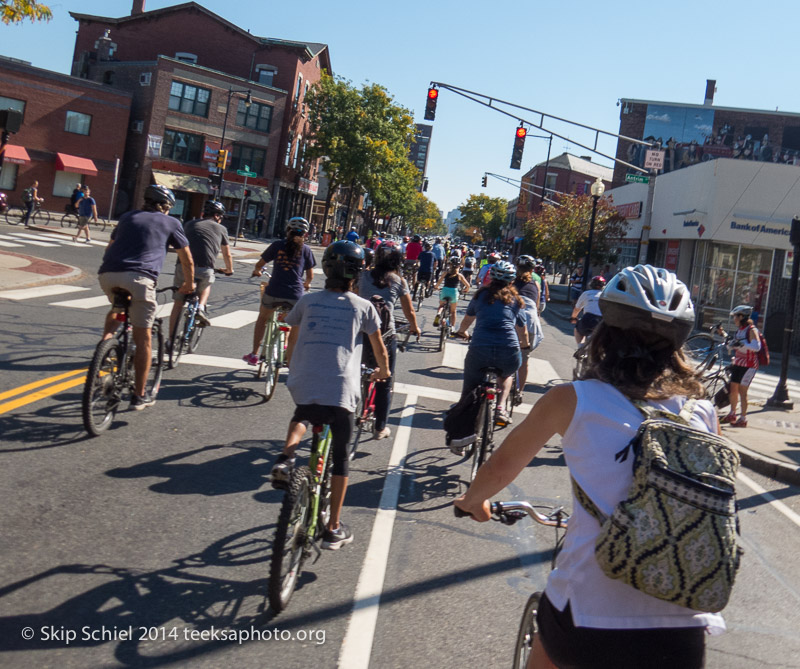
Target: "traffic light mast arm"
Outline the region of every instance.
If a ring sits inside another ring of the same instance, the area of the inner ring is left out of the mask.
[[[652,143],[603,130],[577,122],[566,119],[510,102],[472,91],[440,82],[431,82],[431,87],[449,90],[466,98],[483,105],[526,124],[541,130],[624,166],[641,173],[650,174],[649,170],[632,164],[601,152],[596,148],[600,135],[612,137],[650,148],[654,147]],[[545,118],[565,123],[591,131],[595,133],[594,146],[588,146],[544,127]],[[498,103],[540,115],[539,123],[532,122],[518,115],[497,107],[492,103]]]

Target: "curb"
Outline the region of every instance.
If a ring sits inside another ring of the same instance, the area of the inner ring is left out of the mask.
[[[791,485],[800,486],[800,466],[796,467],[766,456],[757,453],[733,441],[740,456],[741,464],[751,470],[777,481]]]
[[[46,285],[69,283],[77,281],[86,276],[85,272],[79,268],[63,263],[57,263],[53,261],[47,261],[67,268],[70,270],[62,274],[52,275],[47,275],[35,272],[31,272],[32,281],[30,281],[7,287],[3,287],[4,290],[13,290],[37,287],[37,286]],[[6,254],[34,260],[44,260],[34,256],[4,251],[2,252]]]

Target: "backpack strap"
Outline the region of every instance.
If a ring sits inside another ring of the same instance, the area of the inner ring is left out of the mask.
[[[630,400],[643,415],[646,419],[665,418],[680,423],[688,425],[690,419],[693,414],[697,400],[693,398],[687,400],[678,414],[653,407],[642,400]]]
[[[593,517],[596,519],[601,526],[604,524],[608,517],[601,511],[577,482],[574,477],[570,476],[573,494],[582,507]]]

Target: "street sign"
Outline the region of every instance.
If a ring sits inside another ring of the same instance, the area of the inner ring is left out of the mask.
[[[246,170],[237,170],[237,175],[245,177],[251,177],[249,178],[258,177],[257,173],[248,171]]]
[[[661,170],[664,166],[664,161],[665,151],[661,150],[647,150],[646,152],[644,168],[648,169]]]
[[[626,182],[639,183],[649,183],[650,178],[648,176],[636,174],[626,174],[625,178]]]

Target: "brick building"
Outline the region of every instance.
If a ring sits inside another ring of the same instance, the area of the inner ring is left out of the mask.
[[[44,209],[61,214],[77,182],[85,183],[91,187],[100,215],[108,214],[114,183],[116,160],[123,158],[132,95],[127,92],[82,79],[37,68],[16,59],[0,57],[0,109],[15,109],[23,114],[22,127],[18,133],[11,135],[0,179],[0,189],[8,195],[10,204],[20,204],[23,190],[35,180],[39,181],[39,196],[44,198]]]
[[[244,186],[235,170],[247,165],[258,174],[247,216],[263,210],[271,223],[297,214],[309,217],[317,187],[317,163],[302,159],[307,138],[304,98],[309,87],[331,68],[327,45],[257,37],[193,2],[146,12],[144,0],[134,0],[130,17],[113,18],[70,13],[79,24],[72,67],[72,74],[136,90],[130,137],[131,150],[126,157],[126,185],[129,197],[136,198],[150,180],[171,181],[180,192],[190,215],[209,189],[207,178],[214,151],[219,145],[230,89],[250,92],[254,104],[245,109],[244,94],[233,93],[225,137],[232,154],[224,179],[234,185],[221,194],[233,208]]]

